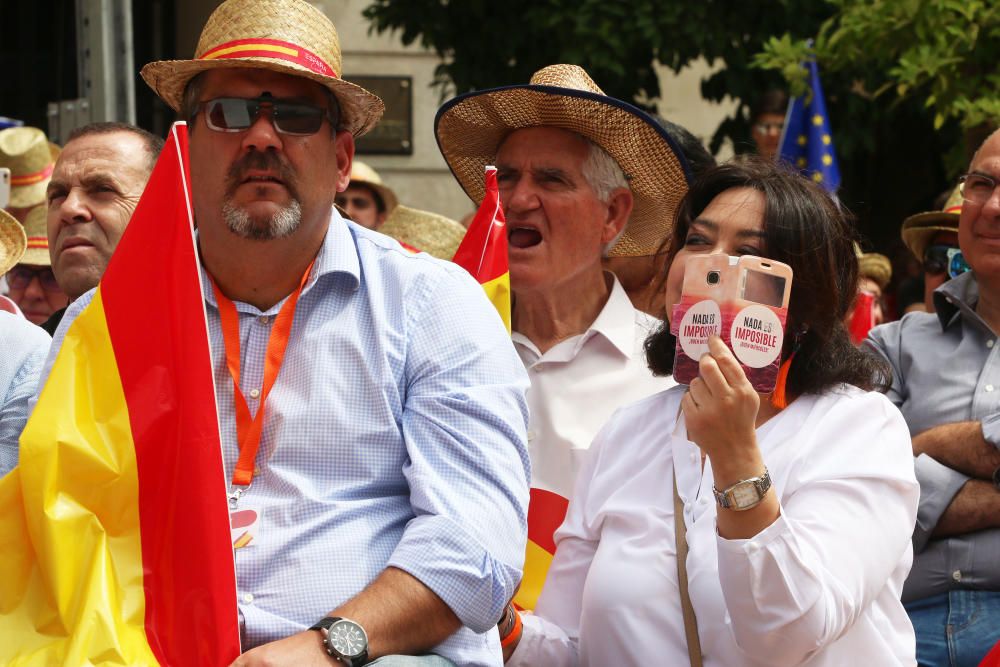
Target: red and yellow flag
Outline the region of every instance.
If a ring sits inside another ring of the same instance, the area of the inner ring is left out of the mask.
[[[544,584],[555,550],[554,533],[564,520],[568,506],[568,499],[554,492],[538,488],[531,488],[528,516],[528,536],[523,579],[513,603],[521,609],[533,610]]]
[[[207,327],[194,242],[187,175],[187,136],[184,124],[176,124],[124,235],[92,300],[71,325],[21,439],[19,464],[0,484],[0,665],[104,664],[225,665],[240,653],[234,564]]]
[[[485,177],[485,196],[452,260],[466,269],[483,287],[489,299],[494,305],[510,332],[511,328],[511,297],[507,243],[506,226],[498,191],[496,166],[487,166]]]

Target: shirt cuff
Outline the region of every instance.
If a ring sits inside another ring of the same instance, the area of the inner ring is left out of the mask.
[[[914,553],[922,552],[942,515],[958,492],[970,478],[962,473],[942,464],[926,454],[921,454],[915,460],[915,474],[920,486],[920,496],[916,523],[913,536]]]
[[[762,547],[779,538],[787,532],[789,528],[782,512],[776,520],[753,537],[745,539],[727,539],[716,533],[718,548],[726,553],[747,555],[755,553]]]
[[[463,624],[478,633],[486,632],[495,626],[522,575],[522,571],[494,558],[463,528],[447,517],[440,515],[423,515],[411,520],[387,565],[403,570],[415,577],[436,594],[449,606]]]
[[[981,420],[981,428],[984,439],[995,447],[1000,449],[1000,413],[996,413]]]

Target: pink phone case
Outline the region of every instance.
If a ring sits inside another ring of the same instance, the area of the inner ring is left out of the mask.
[[[678,383],[689,384],[698,374],[698,359],[708,351],[708,338],[712,335],[719,335],[737,358],[755,390],[766,393],[774,390],[780,363],[792,276],[791,267],[780,262],[753,256],[733,257],[715,254],[687,258],[681,301],[674,306],[671,322],[671,331],[677,338],[673,376]]]

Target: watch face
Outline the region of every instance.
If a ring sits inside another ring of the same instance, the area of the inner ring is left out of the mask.
[[[736,485],[731,491],[732,497],[737,507],[744,507],[752,504],[758,501],[760,497],[757,489],[752,482],[746,482]]]
[[[339,620],[329,628],[327,639],[329,646],[342,656],[349,658],[359,656],[367,650],[367,638],[363,629],[357,624],[348,620]]]

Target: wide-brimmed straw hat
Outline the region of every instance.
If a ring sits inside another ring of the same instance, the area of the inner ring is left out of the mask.
[[[0,275],[5,273],[21,260],[26,248],[27,241],[25,232],[20,223],[11,215],[0,208]]]
[[[38,206],[30,210],[24,221],[24,229],[27,239],[26,250],[20,262],[26,264],[46,266],[51,266],[47,230],[47,218],[48,210],[46,206]]]
[[[580,134],[605,150],[619,165],[629,180],[634,199],[634,207],[628,224],[609,256],[639,256],[653,254],[670,230],[678,204],[687,191],[690,171],[682,154],[663,128],[649,115],[631,104],[606,95],[580,66],[560,64],[546,67],[535,73],[528,84],[471,92],[452,99],[440,108],[435,118],[435,129],[439,148],[457,180],[477,206],[484,196],[484,167],[494,162],[498,148],[508,134],[514,130],[540,126],[561,128]]]
[[[393,190],[386,186],[377,172],[371,167],[365,163],[358,160],[353,160],[350,178],[350,185],[356,185],[361,184],[369,187],[379,195],[385,208],[385,213],[391,214],[398,204],[398,200]]]
[[[0,130],[0,167],[11,168],[11,192],[8,206],[14,208],[27,208],[45,202],[46,190],[60,151],[58,146],[49,142],[44,132],[36,127],[20,126]]]
[[[379,231],[417,250],[422,251],[442,259],[451,260],[465,235],[466,229],[458,222],[441,215],[427,211],[416,209],[403,205],[398,205],[382,226]]]
[[[901,237],[904,242],[919,261],[923,261],[926,249],[935,235],[940,232],[953,232],[957,233],[963,201],[961,193],[961,186],[956,186],[950,195],[941,211],[924,212],[913,215],[904,220],[901,230]]]
[[[227,0],[212,13],[201,34],[193,60],[160,61],[147,64],[140,73],[146,82],[174,111],[180,111],[184,89],[191,79],[202,72],[219,68],[256,68],[307,78],[329,88],[341,104],[341,127],[356,136],[363,135],[377,123],[385,109],[382,100],[363,88],[343,80],[341,53],[338,35],[333,23],[319,10],[303,0]]]

